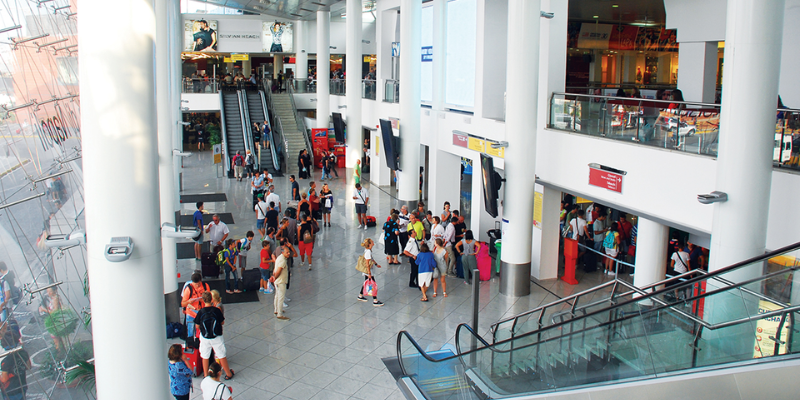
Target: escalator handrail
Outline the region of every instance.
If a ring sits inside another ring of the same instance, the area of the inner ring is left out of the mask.
[[[246,97],[246,90],[237,90],[237,94],[239,101],[239,108],[242,125],[244,149],[245,153],[241,156],[245,157],[248,150],[254,158],[252,135],[252,128],[249,119],[249,110]]]
[[[309,172],[313,172],[315,163],[314,160],[314,153],[313,148],[311,142],[310,133],[306,127],[304,118],[300,118],[297,109],[294,99],[294,93],[293,89],[291,85],[287,85],[287,89],[291,103],[294,116],[298,129],[302,131],[303,136],[305,143],[306,149],[308,150],[310,159]],[[316,118],[320,118],[319,114]],[[327,114],[324,118],[328,118]]]
[[[223,90],[219,90],[220,102],[220,114],[221,118],[220,122],[220,129],[223,152],[223,156],[225,160],[225,167],[224,171],[227,173],[231,168],[231,162],[229,152],[227,136],[225,115],[224,108],[225,110],[224,97]]]
[[[263,90],[259,90],[258,92],[261,99],[262,108],[264,113],[265,119],[270,130],[270,134],[266,135],[269,141],[270,147],[270,151],[272,158],[273,163],[273,167],[276,171],[280,171],[280,163],[277,157],[277,153],[275,149],[275,141],[273,135],[273,130],[272,125],[268,117],[268,110],[267,103],[265,97],[265,93]],[[265,135],[262,131],[262,136]]]
[[[563,321],[479,348],[437,360],[429,356],[405,330],[398,333],[398,359],[403,359],[400,347],[401,338],[404,334],[425,359],[431,362],[442,362],[469,355],[488,348],[495,352],[503,353],[522,349],[583,332],[576,331],[527,344],[521,347],[505,350],[496,349],[498,347],[510,343],[515,340],[524,338],[550,330],[559,328],[567,324],[574,323],[593,316],[620,308],[632,303],[636,303],[653,298],[664,293],[676,291],[700,281],[718,276],[758,262],[767,260],[781,254],[800,249],[800,242],[742,261],[721,269],[688,280],[676,286],[665,287],[633,299],[615,304],[572,319]],[[800,305],[797,305],[730,321],[714,324],[705,323],[705,328],[713,330],[785,313],[800,311]],[[704,298],[719,293],[731,290],[784,273],[788,270],[794,271],[800,269],[800,267],[790,267],[716,290],[703,293],[679,302],[689,302]],[[607,321],[592,327],[593,329],[635,317],[642,314],[631,314],[612,321]],[[666,308],[671,308],[672,304],[668,304],[649,308],[648,313],[656,312]]]
[[[456,333],[456,345],[458,354],[440,359],[433,358],[424,350],[420,346],[407,331],[403,330],[398,333],[396,344],[398,359],[403,375],[408,375],[404,366],[401,351],[402,338],[405,336],[416,350],[427,360],[433,362],[447,361],[487,348],[491,348],[494,352],[493,346],[487,342],[479,335],[466,323],[462,323],[457,326]],[[483,343],[484,347],[474,349],[463,353],[460,351],[459,338],[460,331],[462,327],[466,329],[478,340]]]
[[[278,128],[278,132],[280,136],[280,139],[283,143],[283,158],[286,164],[285,163],[287,174],[288,172],[288,162],[289,146],[288,141],[283,133],[282,121],[281,121],[280,117],[276,115],[275,118],[276,122],[276,127]]]

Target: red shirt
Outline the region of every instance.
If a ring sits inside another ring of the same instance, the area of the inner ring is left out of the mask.
[[[262,260],[265,258],[269,260],[272,260],[272,256],[270,252],[269,252],[267,248],[262,248],[260,252],[260,261],[259,265],[261,269],[269,270],[271,262],[264,263]]]

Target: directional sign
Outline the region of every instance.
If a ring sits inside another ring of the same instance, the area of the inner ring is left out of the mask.
[[[623,175],[595,168],[590,168],[589,183],[591,185],[607,189],[621,194],[622,188]]]

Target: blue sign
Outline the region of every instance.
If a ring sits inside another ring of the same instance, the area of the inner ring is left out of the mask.
[[[433,47],[431,46],[423,46],[421,49],[421,62],[432,62],[433,60]]]
[[[392,42],[391,49],[392,53],[392,57],[399,57],[400,55],[400,43],[398,42]]]

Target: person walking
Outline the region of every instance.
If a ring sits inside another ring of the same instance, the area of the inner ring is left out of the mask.
[[[259,196],[260,194],[263,198],[263,194],[266,188],[266,180],[264,176],[257,170],[253,172],[253,177],[251,180],[251,191],[253,199],[254,208],[258,201]]]
[[[234,178],[241,182],[243,178],[243,174],[245,161],[243,156],[240,153],[240,151],[237,151],[231,162],[231,165],[234,171]]]
[[[400,263],[398,259],[399,249],[399,234],[398,215],[396,212],[391,214],[390,218],[383,224],[384,238],[384,250],[387,257],[387,264],[394,264],[399,265]]]
[[[259,172],[255,169],[255,159],[253,155],[250,150],[246,150],[245,161],[245,170],[248,178],[253,178],[254,174]]]
[[[205,370],[206,377],[201,382],[201,388],[203,395],[203,400],[233,400],[231,388],[224,383],[220,382],[221,372],[223,368],[221,365],[213,361]]]
[[[421,302],[426,302],[429,300],[427,296],[427,290],[430,285],[433,278],[433,272],[437,267],[435,259],[428,246],[423,240],[419,248],[419,252],[415,260],[418,270],[418,281],[422,294]]]
[[[172,344],[168,351],[168,369],[170,381],[170,391],[176,400],[189,400],[192,387],[192,380],[193,372],[188,366],[189,363],[184,354],[181,344]]]
[[[439,281],[442,286],[443,296],[447,298],[446,285],[446,280],[449,257],[449,254],[445,248],[443,239],[438,238],[434,240],[434,248],[433,253],[437,268],[433,273],[433,297],[437,297],[437,288]]]
[[[472,273],[474,269],[477,269],[477,262],[476,255],[481,246],[474,238],[473,232],[471,230],[467,230],[464,235],[464,238],[456,245],[456,249],[462,254],[462,259],[465,281],[466,284],[470,284],[473,278]]]
[[[419,242],[416,239],[417,235],[415,229],[410,229],[408,232],[409,238],[404,249],[404,254],[409,258],[410,270],[409,287],[413,287],[415,288],[419,287],[418,282],[418,268],[415,262],[420,250]]]
[[[236,262],[238,252],[236,249],[236,241],[232,239],[228,239],[226,242],[226,248],[223,252],[225,280],[226,294],[242,293],[238,288],[238,280]],[[230,275],[233,275],[233,286],[234,290],[231,290]]]
[[[270,206],[276,208],[278,212],[281,212],[282,206],[281,208],[281,203],[279,195],[275,193],[275,189],[274,185],[270,185],[268,189],[269,193],[268,194],[265,198],[265,201],[269,204],[274,202],[274,206]]]
[[[355,182],[356,185],[360,185],[361,181],[361,161],[362,160],[358,159],[354,167],[354,171],[353,175]]]
[[[205,292],[201,295],[205,306],[197,312],[196,323],[201,333],[200,340],[200,353],[202,360],[205,373],[208,375],[209,367],[209,361],[212,349],[214,350],[215,358],[219,360],[222,367],[226,373],[226,380],[231,380],[234,376],[235,372],[229,368],[223,334],[223,330],[224,316],[221,310],[213,305],[213,298],[211,292]]]
[[[279,320],[290,320],[290,318],[285,316],[283,310],[289,276],[289,267],[287,261],[291,256],[291,251],[288,246],[283,246],[281,254],[277,258],[275,262],[275,268],[272,275],[268,280],[275,285],[274,308],[274,313]]]
[[[366,238],[360,245],[365,248],[363,256],[366,261],[367,272],[362,272],[366,282],[367,280],[374,279],[372,272],[373,272],[372,266],[374,266],[378,268],[382,268],[374,260],[372,250],[374,246],[374,242],[371,238]],[[362,284],[357,300],[366,302],[367,300],[364,296],[364,287]],[[378,300],[377,296],[373,296],[373,306],[378,307],[385,305]]]
[[[291,200],[300,202],[299,201],[301,200],[300,193],[300,189],[299,184],[296,180],[295,176],[291,174],[289,179],[291,184],[291,197],[290,195]]]
[[[258,202],[255,206],[254,209],[257,219],[256,227],[259,232],[262,239],[266,236],[266,228],[268,225],[266,220],[267,214],[272,208],[264,200],[264,196],[262,192],[258,196]]]
[[[362,228],[367,229],[367,221],[366,216],[369,199],[369,195],[368,191],[364,188],[362,188],[361,184],[357,182],[355,185],[355,189],[352,197],[355,202],[355,211],[357,215],[357,219],[359,223],[358,229]]]
[[[330,221],[333,204],[333,197],[332,192],[329,187],[327,183],[324,183],[320,192],[320,207],[322,214],[323,226],[331,226]]]
[[[204,230],[203,223],[203,214],[204,202],[200,201],[195,204],[197,209],[193,215],[193,226],[197,228],[200,232],[200,234],[196,240],[194,245],[195,255],[196,260],[200,260],[201,258],[203,240],[204,240],[203,234]]]

